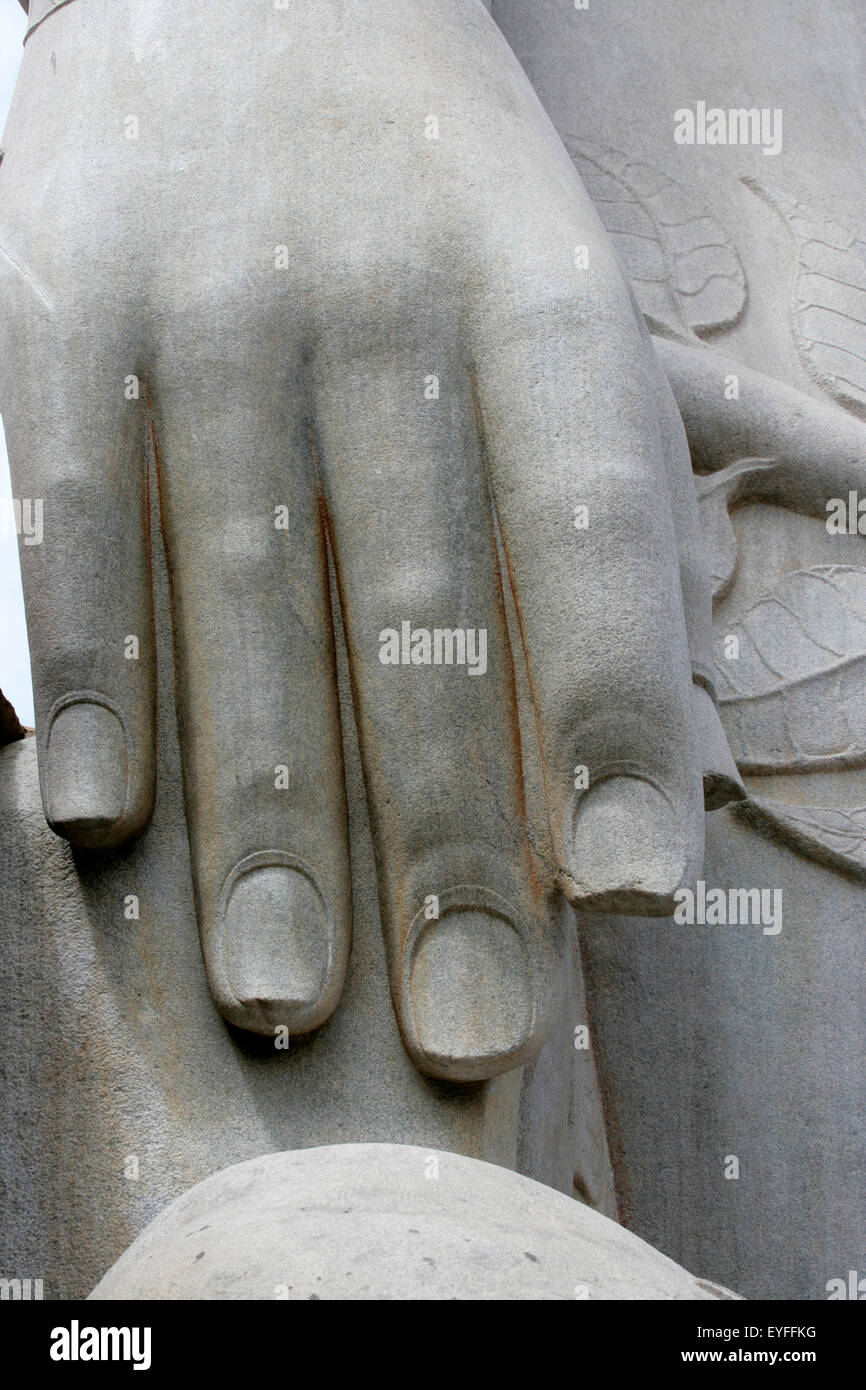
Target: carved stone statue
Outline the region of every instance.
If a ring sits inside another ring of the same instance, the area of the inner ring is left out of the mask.
[[[863,1003],[850,986],[863,951],[853,931],[864,873],[858,812],[842,787],[866,765],[860,643],[866,630],[861,539],[825,526],[828,502],[866,488],[862,195],[846,171],[864,159],[851,111],[863,65],[845,45],[854,0],[833,0],[824,17],[826,53],[845,53],[844,83],[823,75],[802,0],[783,7],[796,38],[786,79],[764,87],[782,6],[745,3],[721,56],[709,7],[668,0],[647,14],[498,0],[322,0],[291,7],[250,1],[34,0],[0,171],[0,397],[16,496],[44,499],[44,541],[21,549],[38,730],[0,755],[5,996],[19,1063],[2,1078],[9,1140],[4,1250],[28,1250],[58,1297],[87,1292],[166,1204],[178,1198],[96,1294],[154,1296],[140,1281],[147,1241],[168,1270],[186,1211],[225,1210],[228,1251],[236,1193],[284,1183],[288,1211],[327,1168],[335,1195],[364,1164],[366,1200],[413,1182],[434,1231],[423,1155],[491,1162],[577,1198],[573,1250],[602,1221],[612,1268],[540,1286],[535,1296],[725,1297],[665,1261],[633,1278],[615,1218],[691,1270],[755,1296],[817,1297],[845,1260],[858,1188],[814,1182],[819,1153],[842,1184],[863,1162],[863,1114],[856,1095]],[[472,1166],[461,1170],[481,1212],[531,1198]],[[771,1289],[767,1226],[810,1188],[812,1207],[771,1244],[779,1287]],[[828,115],[828,151],[796,111],[805,90]],[[227,1254],[195,1292],[224,1296]],[[59,1035],[50,1076],[38,1045],[52,1019]],[[681,73],[707,102],[684,118]],[[272,1267],[256,1249],[247,1255],[259,1291]],[[843,1132],[857,1160],[826,1157]],[[853,1037],[826,1055],[840,1017]]]
[[[840,1280],[862,1268],[865,1184],[862,808],[866,802],[863,645],[866,526],[848,515],[866,495],[866,208],[864,204],[862,99],[866,70],[860,10],[844,0],[822,7],[820,23],[807,0],[716,7],[677,0],[630,11],[599,5],[576,17],[548,0],[528,6],[502,0],[495,15],[577,163],[638,295],[688,431],[715,594],[716,676],[723,722],[748,792],[748,800],[708,817],[703,883],[722,898],[760,890],[781,904],[776,928],[707,911],[704,925],[679,916],[660,934],[653,923],[598,918],[582,923],[581,941],[621,1219],[673,1257],[754,1297],[838,1298]],[[732,145],[710,137],[712,109],[730,110],[746,139]],[[677,143],[686,107],[696,115],[695,144]]]

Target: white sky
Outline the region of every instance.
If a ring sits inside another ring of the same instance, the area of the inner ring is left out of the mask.
[[[0,528],[0,688],[14,706],[24,725],[34,725],[33,700],[16,537],[2,533],[4,528]],[[0,130],[4,125],[21,56],[26,17],[17,0],[0,0]],[[5,443],[0,422],[0,507],[12,497]]]

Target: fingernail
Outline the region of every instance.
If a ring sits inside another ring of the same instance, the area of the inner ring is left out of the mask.
[[[691,870],[696,850],[692,836],[686,833],[670,799],[649,781],[633,775],[617,775],[595,783],[579,799],[574,810],[571,855],[562,884],[567,899],[583,910],[628,914],[669,915],[674,911],[674,893]]]
[[[533,1021],[533,1005],[529,960],[520,934],[506,919],[487,911],[463,908],[450,912],[424,929],[416,942],[411,967],[408,999],[421,1067],[430,1074],[457,1080],[479,1080],[519,1064],[512,1059],[528,1043]]]
[[[330,972],[332,941],[330,917],[323,896],[312,876],[292,863],[267,861],[258,854],[245,861],[234,871],[223,894],[222,921],[225,971],[233,994],[242,1007],[239,1026],[262,1032],[272,1032],[277,1025],[286,1025],[292,1033],[305,1032],[324,1021],[321,1012]]]
[[[124,812],[127,798],[128,758],[124,728],[118,715],[106,705],[89,700],[78,700],[64,705],[53,718],[49,729],[43,778],[46,794],[46,816],[54,832],[79,846],[94,848],[102,847]]]

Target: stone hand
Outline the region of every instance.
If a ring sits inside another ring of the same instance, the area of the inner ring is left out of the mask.
[[[213,996],[227,1021],[258,1033],[315,1029],[339,1002],[351,940],[351,887],[328,550],[344,625],[377,864],[393,999],[407,1050],[430,1075],[471,1081],[523,1064],[544,1041],[555,1005],[561,952],[550,901],[555,888],[587,911],[668,913],[676,887],[699,873],[703,843],[702,766],[716,804],[737,785],[711,696],[710,601],[683,425],[628,287],[570,160],[481,0],[314,0],[280,9],[271,3],[77,0],[49,13],[28,40],[0,167],[0,396],[17,496],[45,501],[42,545],[22,545],[45,815],[56,832],[84,849],[114,849],[147,827],[155,797],[155,661],[147,477],[156,477],[170,582],[184,784],[200,930]],[[504,587],[513,592],[539,735],[549,827],[535,836],[527,820]]]

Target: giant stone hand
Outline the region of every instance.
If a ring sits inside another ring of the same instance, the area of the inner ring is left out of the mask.
[[[626,282],[572,163],[481,0],[315,0],[282,8],[264,0],[31,2],[32,29],[5,138],[0,181],[0,398],[17,495],[44,499],[44,544],[22,548],[45,813],[56,832],[87,851],[117,848],[148,825],[156,781],[154,648],[147,478],[156,479],[170,581],[186,803],[202,943],[214,999],[227,1021],[256,1032],[313,1030],[337,1007],[351,944],[351,895],[332,604],[342,611],[374,839],[393,999],[407,1050],[430,1075],[469,1081],[522,1065],[542,1044],[556,1000],[560,948],[548,899],[558,887],[574,905],[597,911],[669,913],[676,888],[699,872],[703,846],[702,767],[715,802],[736,787],[712,698],[709,595],[683,426]],[[513,665],[525,660],[537,722],[549,826],[532,827],[525,803]],[[513,593],[522,651],[509,640],[506,594]]]

